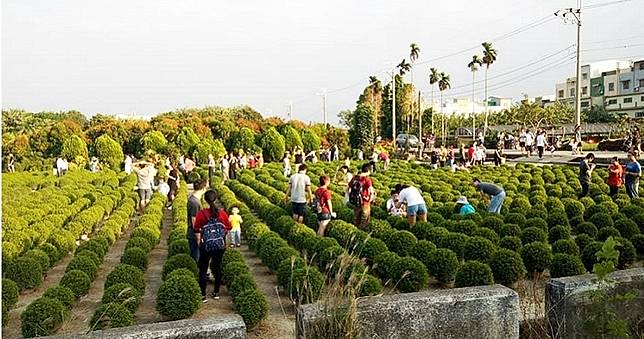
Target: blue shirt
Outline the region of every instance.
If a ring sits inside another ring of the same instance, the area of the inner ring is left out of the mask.
[[[638,161],[634,161],[632,162],[631,162],[626,165],[625,172],[632,172],[637,173],[641,176],[641,166]],[[625,176],[626,182],[632,182],[638,180],[639,180],[639,176],[632,175],[630,174],[626,174]]]

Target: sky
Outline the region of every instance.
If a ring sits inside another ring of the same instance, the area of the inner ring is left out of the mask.
[[[39,111],[79,110],[89,116],[96,114],[125,114],[143,117],[187,107],[250,105],[265,116],[285,116],[291,102],[293,118],[305,121],[323,121],[321,93],[326,89],[329,122],[337,123],[337,112],[354,108],[357,99],[372,74],[385,82],[391,80],[387,72],[404,58],[409,59],[409,45],[416,42],[422,50],[414,68],[414,83],[429,100],[431,94],[428,76],[430,66],[451,75],[452,88],[445,95],[471,97],[472,75],[466,65],[475,53],[480,54],[480,42],[491,40],[498,51],[498,59],[489,70],[489,94],[518,99],[524,95],[535,96],[554,94],[556,82],[574,75],[574,49],[576,26],[553,16],[558,9],[577,6],[577,0],[491,0],[483,3],[469,0],[432,1],[422,0],[391,1],[363,0],[286,1],[282,0],[135,0],[56,0],[3,0],[2,7],[2,107]],[[582,63],[601,60],[644,57],[644,0],[583,0],[582,25]],[[478,83],[474,95],[483,99],[483,85]],[[480,71],[477,80],[484,79]]]

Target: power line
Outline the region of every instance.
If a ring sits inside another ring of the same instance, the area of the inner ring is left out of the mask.
[[[616,0],[618,1],[613,1],[605,3],[601,3],[593,5],[585,6],[581,8],[583,9],[592,9],[599,8],[603,7],[617,4],[622,3],[629,2],[633,0]]]
[[[641,44],[634,44],[630,45],[626,44],[626,45],[617,46],[605,47],[588,49],[582,50],[582,52],[593,51],[605,50],[618,49],[622,49],[631,48],[635,47],[644,46],[644,43],[639,43]]]

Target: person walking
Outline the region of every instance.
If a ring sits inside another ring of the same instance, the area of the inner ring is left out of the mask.
[[[381,152],[380,151],[379,157],[383,164],[383,171],[387,171],[387,170],[389,167],[390,161],[390,157],[387,151],[383,149]]]
[[[239,170],[239,161],[237,157],[235,156],[233,152],[230,152],[229,159],[229,179],[233,180],[237,179],[237,173]]]
[[[193,184],[193,192],[188,199],[187,204],[187,221],[188,227],[186,236],[189,243],[190,253],[191,256],[198,264],[200,255],[199,248],[199,244],[197,241],[196,235],[193,227],[198,213],[201,209],[201,198],[205,195],[207,183],[202,179],[197,179]]]
[[[291,174],[290,159],[290,155],[288,151],[287,151],[284,156],[282,160],[283,164],[283,172],[285,177],[288,178],[289,178]]]
[[[349,171],[349,165],[345,165],[341,167],[340,171],[340,177],[338,181],[338,185],[343,188],[344,196],[343,203],[346,204],[349,202],[349,184],[353,178],[353,174]]]
[[[500,214],[501,210],[506,194],[503,188],[493,183],[485,182],[481,182],[478,178],[474,178],[473,183],[477,190],[481,191],[481,192],[490,196],[490,205],[488,209],[489,213],[495,213]]]
[[[533,150],[534,142],[534,138],[535,140],[533,133],[529,130],[528,130],[525,135],[525,146],[528,158],[529,157],[531,157]]]
[[[56,163],[57,173],[59,177],[65,175],[68,169],[68,164],[66,160],[62,157],[58,157],[56,161]]]
[[[543,158],[544,150],[545,150],[546,142],[545,131],[540,129],[537,133],[536,140],[536,145],[538,153],[538,156],[540,160]]]
[[[610,191],[610,196],[614,196],[618,192],[619,188],[623,185],[624,170],[617,157],[613,157],[611,160],[611,164],[609,165],[607,183],[609,187]]]
[[[642,169],[637,159],[637,154],[634,152],[629,152],[628,157],[629,162],[626,166],[625,171],[625,183],[626,191],[630,198],[635,198],[639,197],[639,183],[642,173]]]
[[[11,173],[15,172],[15,158],[13,154],[11,152],[8,157],[8,161],[7,170],[10,174]]]
[[[209,182],[212,183],[212,178],[215,174],[216,166],[216,162],[213,155],[209,153],[208,158],[208,168]]]
[[[168,173],[168,185],[170,189],[168,193],[166,206],[169,210],[171,208],[177,192],[178,192],[179,182],[179,172],[177,168],[176,163],[171,163],[169,172]]]
[[[633,126],[632,131],[632,143],[631,147],[630,152],[641,152],[641,137],[640,130],[638,126]]]
[[[128,175],[131,174],[132,170],[132,166],[133,162],[132,158],[128,153],[126,156],[125,154],[124,165],[124,170]]]
[[[98,168],[99,162],[97,157],[93,156],[91,159],[89,164],[90,170],[92,173],[96,173],[98,170]]]
[[[423,222],[427,222],[427,209],[425,201],[420,191],[415,187],[403,184],[397,184],[394,191],[398,192],[398,196],[401,202],[407,206],[407,217],[409,225],[415,225],[416,221],[419,220]]]
[[[595,158],[593,153],[588,153],[580,163],[580,167],[579,178],[582,189],[579,198],[583,197],[589,194],[589,186],[591,182],[592,173],[596,166],[597,165],[593,162]]]
[[[290,197],[290,199],[292,210],[292,216],[295,221],[299,223],[303,223],[306,210],[306,204],[310,202],[312,198],[311,182],[310,177],[306,174],[307,170],[306,164],[299,164],[298,172],[290,177],[288,187],[286,193],[286,198]]]
[[[222,177],[224,182],[228,181],[230,177],[230,166],[227,153],[222,157],[221,161],[221,165]]]
[[[208,273],[209,268],[215,279],[214,292],[210,295],[213,299],[218,300],[222,277],[222,261],[226,248],[226,235],[232,228],[226,211],[216,206],[217,195],[215,191],[211,190],[204,193],[204,199],[210,208],[200,210],[195,217],[193,226],[193,230],[199,250],[199,258],[198,262],[199,274],[199,282],[202,298],[202,302],[207,302],[206,293],[207,284],[209,280]]]
[[[230,232],[230,237],[232,241],[231,247],[241,247],[241,226],[243,223],[243,219],[239,213],[239,209],[237,206],[233,206],[231,210],[231,214],[228,219],[230,223],[232,228]]]
[[[583,154],[582,152],[582,148],[583,144],[582,143],[581,126],[576,124],[574,132],[575,134],[574,136],[573,155],[579,154]]]
[[[137,184],[138,192],[140,199],[140,212],[141,214],[151,199],[152,193],[152,188],[154,184],[154,178],[157,172],[154,167],[154,163],[146,161],[140,161],[133,164],[133,170],[137,176]]]
[[[317,233],[319,237],[324,237],[326,228],[329,223],[333,217],[335,217],[333,210],[331,199],[332,195],[330,190],[327,188],[330,182],[330,178],[326,175],[320,176],[320,185],[315,192],[315,202],[314,206],[316,213],[317,217],[318,227]]]
[[[349,201],[354,207],[354,225],[363,230],[366,230],[370,220],[370,212],[371,204],[375,199],[375,192],[372,181],[370,178],[371,168],[370,164],[364,164],[361,169],[361,171],[357,176],[353,177],[349,185]]]

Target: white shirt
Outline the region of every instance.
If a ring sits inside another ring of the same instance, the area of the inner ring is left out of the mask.
[[[283,160],[284,168],[289,168],[290,166],[290,161],[288,157],[285,157]]]
[[[532,133],[530,132],[528,132],[525,137],[525,141],[526,145],[532,145],[534,140],[534,137]]]
[[[417,188],[413,187],[409,187],[404,189],[399,193],[399,197],[401,201],[405,202],[408,206],[412,206],[416,205],[425,204],[424,198],[422,196],[420,192]]]
[[[221,163],[222,165],[222,169],[227,169],[229,168],[229,164],[228,159],[224,158],[223,158]]]
[[[545,145],[545,135],[543,134],[539,134],[536,138],[536,145],[539,147],[544,147]]]

